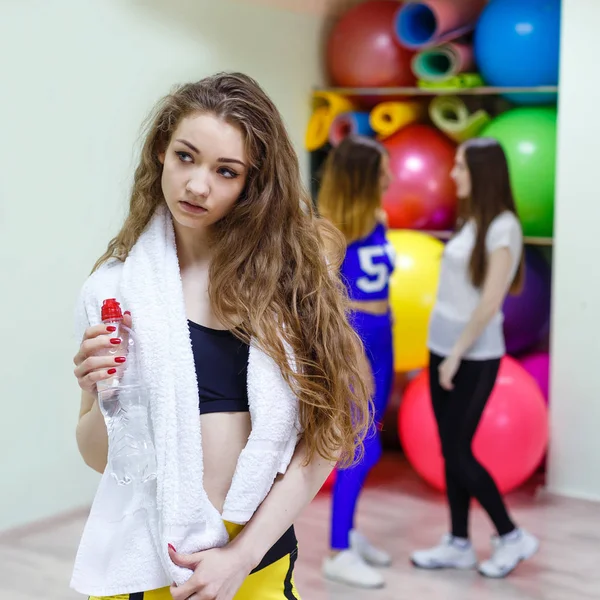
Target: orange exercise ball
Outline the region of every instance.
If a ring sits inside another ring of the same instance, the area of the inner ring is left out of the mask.
[[[334,85],[345,87],[380,87],[411,86],[415,85],[415,77],[411,69],[411,62],[414,52],[404,48],[396,41],[394,33],[394,17],[401,3],[396,0],[372,0],[360,4],[346,12],[334,27],[328,41],[327,50],[327,65],[331,80]]]

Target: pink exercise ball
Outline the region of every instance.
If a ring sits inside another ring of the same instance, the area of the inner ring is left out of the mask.
[[[473,450],[476,457],[489,471],[502,493],[507,493],[524,483],[534,472],[545,455],[548,439],[547,407],[538,385],[516,360],[506,356],[502,360],[496,384],[484,412],[473,442]],[[399,413],[399,435],[404,452],[408,460],[419,475],[437,490],[445,490],[444,466],[439,437],[431,403],[427,370],[423,370],[409,385],[403,398]]]
[[[535,352],[520,358],[520,365],[531,375],[538,385],[547,404],[548,404],[549,394],[549,383],[550,357],[548,352]]]
[[[450,176],[454,163],[455,145],[436,129],[427,125],[413,124],[403,128],[383,142],[390,155],[390,165],[394,178],[383,199],[384,207],[389,217],[390,228],[443,230],[452,228],[455,221],[456,207],[456,187]]]
[[[334,85],[345,87],[380,87],[411,86],[415,85],[415,77],[411,69],[411,61],[414,53],[400,46],[395,39],[393,30],[394,16],[400,4],[397,0],[372,0],[360,4],[346,12],[334,27],[327,44],[327,64],[331,80]]]

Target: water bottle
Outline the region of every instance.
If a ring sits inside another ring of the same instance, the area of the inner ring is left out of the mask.
[[[110,349],[106,352],[115,358],[122,356],[127,359],[121,363],[115,361],[116,372],[112,377],[97,383],[98,399],[100,409],[105,419],[108,435],[108,460],[107,469],[120,486],[132,483],[144,483],[156,478],[156,456],[150,428],[148,399],[142,384],[134,332],[124,325],[120,304],[115,298],[103,300],[101,320],[107,325],[111,325],[117,329],[112,335],[122,340],[120,345]]]

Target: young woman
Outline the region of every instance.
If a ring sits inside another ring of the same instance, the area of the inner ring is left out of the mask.
[[[298,598],[293,579],[296,543],[292,523],[320,488],[336,462],[352,463],[368,430],[370,388],[362,379],[364,355],[359,339],[347,320],[345,290],[337,274],[336,256],[325,256],[326,248],[343,254],[343,241],[336,231],[314,215],[311,202],[302,188],[297,158],[277,109],[255,81],[241,74],[221,74],[180,87],[161,101],[150,120],[132,190],[128,216],[83,288],[78,313],[82,344],[74,360],[82,397],[77,439],[84,461],[103,475],[79,550],[71,585],[91,597],[128,597],[132,600],[232,600]],[[100,318],[100,305],[105,298],[116,298],[128,310],[124,324],[133,326],[141,372],[148,393],[157,467],[156,480],[140,487],[117,485],[106,468],[112,454],[96,393],[96,383],[111,378],[124,359],[105,352],[123,342]]]
[[[350,136],[345,139],[328,155],[318,199],[318,209],[321,215],[331,221],[345,236],[347,245],[341,272],[350,296],[352,312],[350,320],[362,340],[370,365],[366,378],[374,380],[373,410],[375,427],[364,441],[364,458],[350,468],[338,470],[333,492],[331,539],[331,555],[324,560],[323,573],[327,578],[358,587],[382,587],[384,579],[374,566],[390,566],[391,560],[389,554],[372,546],[355,528],[354,520],[358,498],[368,473],[381,457],[381,444],[377,425],[382,422],[390,391],[393,374],[393,353],[391,316],[389,304],[389,279],[394,263],[393,249],[386,239],[386,219],[382,207],[382,195],[389,185],[391,177],[387,152],[377,141],[366,137]]]
[[[511,191],[506,158],[500,145],[493,139],[482,138],[468,141],[458,148],[452,176],[456,184],[459,201],[458,232],[448,243],[443,254],[437,299],[430,321],[428,346],[430,350],[429,376],[432,401],[441,440],[451,518],[451,531],[436,548],[413,553],[412,562],[421,568],[472,568],[478,563],[469,539],[468,520],[471,497],[475,498],[488,514],[498,533],[491,558],[479,565],[480,574],[490,577],[503,577],[512,571],[520,561],[531,557],[538,549],[538,539],[516,526],[509,515],[494,480],[472,453],[472,441],[496,379],[501,359],[505,352],[501,307],[507,293],[517,293],[521,289],[524,277],[522,232]]]

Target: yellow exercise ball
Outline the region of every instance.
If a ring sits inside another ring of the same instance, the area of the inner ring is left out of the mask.
[[[434,237],[417,231],[407,230],[388,230],[388,238],[396,253],[395,269],[390,282],[390,299],[394,320],[394,337],[395,371],[404,372],[425,367],[428,362],[427,338],[429,319],[436,297],[441,260],[444,244]]]

